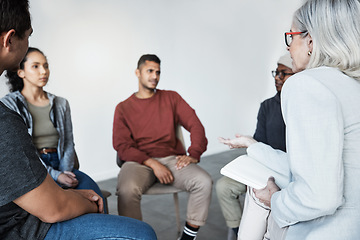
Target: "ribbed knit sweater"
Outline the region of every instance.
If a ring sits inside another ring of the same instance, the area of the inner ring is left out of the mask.
[[[181,143],[176,137],[176,128],[178,123],[190,132],[191,145],[188,149],[189,155],[199,160],[202,153],[206,150],[207,141],[204,128],[193,109],[185,102],[179,94],[173,91],[159,90],[157,89],[155,94],[151,98],[143,99],[137,98],[134,94],[124,101],[118,104],[115,110],[113,128],[113,148],[117,151],[120,158],[125,161],[135,161],[141,163],[146,160],[153,157],[164,157],[172,155],[185,155],[184,148]]]

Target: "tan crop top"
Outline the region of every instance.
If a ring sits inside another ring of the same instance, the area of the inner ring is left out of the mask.
[[[44,148],[57,148],[59,139],[59,135],[50,118],[50,113],[51,105],[49,104],[45,106],[37,106],[33,105],[28,102],[28,107],[33,119],[33,132],[32,136],[34,145],[39,149]]]

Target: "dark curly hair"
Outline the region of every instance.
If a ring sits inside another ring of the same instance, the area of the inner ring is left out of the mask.
[[[23,79],[18,76],[17,71],[14,72],[14,71],[7,70],[5,75],[8,79],[7,85],[8,83],[10,92],[20,91],[22,90],[24,86]],[[19,69],[24,69],[24,64],[27,60],[27,58],[28,54],[34,52],[38,52],[45,56],[43,52],[37,48],[29,47],[26,54],[24,58],[20,63],[20,65]]]

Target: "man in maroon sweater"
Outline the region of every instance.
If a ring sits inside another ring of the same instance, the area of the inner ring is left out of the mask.
[[[115,110],[113,129],[113,145],[119,156],[125,162],[122,166],[118,179],[117,193],[118,197],[118,214],[142,220],[140,203],[141,195],[145,192],[157,181],[163,184],[171,184],[190,193],[187,210],[187,219],[183,234],[181,239],[194,239],[200,226],[204,225],[206,220],[211,197],[212,181],[208,173],[196,164],[200,159],[201,154],[206,150],[207,142],[204,129],[194,110],[176,92],[156,89],[160,76],[160,59],[155,55],[143,55],[139,60],[136,72],[139,82],[139,90],[123,102],[118,104]],[[178,123],[190,132],[191,142],[187,156],[182,143],[176,138],[176,128]]]

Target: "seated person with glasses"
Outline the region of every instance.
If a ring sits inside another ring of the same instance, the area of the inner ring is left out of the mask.
[[[360,174],[360,64],[360,3],[356,0],[333,1],[329,0],[307,0],[293,15],[290,32],[285,35],[287,47],[293,61],[292,69],[296,74],[288,79],[284,85],[281,95],[281,105],[284,122],[286,122],[286,144],[287,152],[278,151],[265,144],[257,142],[249,136],[243,136],[228,141],[232,147],[244,147],[249,155],[255,156],[260,162],[274,171],[288,176],[288,184],[279,188],[277,180],[272,177],[268,178],[266,188],[254,190],[254,198],[247,195],[249,201],[256,200],[271,209],[264,239],[302,239],[329,239],[334,240],[359,239],[360,205],[360,188],[358,181]],[[254,213],[247,211],[245,206],[239,234],[245,219],[244,215]],[[246,231],[254,231],[250,228]]]
[[[285,124],[282,117],[280,101],[280,95],[283,84],[290,76],[294,74],[291,69],[292,67],[292,61],[289,53],[286,54],[281,56],[277,63],[278,66],[276,70],[272,71],[272,75],[275,80],[275,85],[277,92],[275,96],[264,101],[261,105],[258,113],[256,130],[254,135],[254,139],[269,145],[276,149],[286,151],[285,136]],[[246,186],[243,184],[227,177],[225,175],[216,182],[216,191],[224,218],[228,227],[233,229],[233,230],[237,236],[239,228],[242,213],[242,207],[239,200],[240,194],[246,193]],[[260,226],[257,231],[250,231],[261,239],[266,230],[266,221],[269,211],[264,208],[259,217],[262,220],[258,222],[256,226]]]

